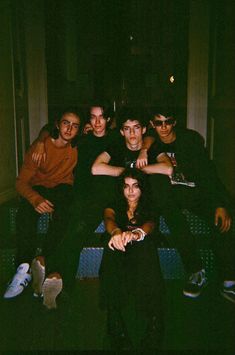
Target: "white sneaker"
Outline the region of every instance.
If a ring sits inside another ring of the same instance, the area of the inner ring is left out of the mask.
[[[30,266],[28,263],[21,263],[17,269],[16,273],[13,278],[11,282],[8,286],[6,291],[3,297],[6,299],[13,298],[17,296],[22,293],[25,288],[26,287],[27,287],[32,278],[29,272]]]

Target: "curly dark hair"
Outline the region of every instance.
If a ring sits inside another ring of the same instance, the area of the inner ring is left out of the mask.
[[[148,115],[146,111],[143,107],[137,107],[123,106],[118,113],[117,120],[117,127],[120,129],[122,129],[125,122],[129,120],[132,121],[137,120],[142,127],[146,127],[146,126],[148,122]]]

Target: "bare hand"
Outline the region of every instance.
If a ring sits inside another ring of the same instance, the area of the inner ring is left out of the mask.
[[[133,233],[130,231],[125,231],[127,232],[123,232],[122,235],[122,239],[124,246],[125,246],[133,240]]]
[[[42,161],[44,162],[46,161],[46,157],[45,146],[44,142],[37,142],[36,146],[35,147],[34,153],[32,155],[32,159],[39,167]]]
[[[122,234],[123,233],[119,232],[118,233],[113,235],[110,240],[108,244],[109,248],[113,250],[116,249],[120,250],[121,251],[125,252],[125,248],[122,238]]]
[[[88,132],[93,130],[93,129],[90,123],[88,123],[84,126],[83,130],[83,134],[87,134]]]
[[[135,168],[141,169],[148,165],[148,157],[147,150],[140,150],[140,152],[135,165],[137,167]]]
[[[228,212],[225,208],[220,207],[216,209],[215,214],[215,224],[217,227],[220,223],[220,227],[219,228],[221,233],[228,232],[231,226],[231,218]]]
[[[45,200],[39,204],[35,209],[37,212],[41,214],[46,213],[50,213],[54,211],[54,206],[49,200]]]

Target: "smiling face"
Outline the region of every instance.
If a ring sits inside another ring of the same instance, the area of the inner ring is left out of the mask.
[[[169,143],[173,141],[174,141],[175,137],[174,127],[176,124],[176,122],[174,118],[170,117],[166,117],[160,114],[159,115],[155,115],[153,119],[150,121],[152,126],[155,130],[159,137],[163,142]]]
[[[90,114],[90,123],[92,127],[93,130],[93,134],[98,137],[100,137],[104,136],[106,132],[107,120],[103,115],[103,111],[102,107],[91,107]]]
[[[141,149],[143,142],[143,135],[146,131],[146,127],[142,127],[138,120],[128,120],[124,122],[122,127],[120,131],[123,136],[124,136],[127,148],[131,150],[137,150]]]
[[[72,113],[67,113],[63,115],[57,127],[59,130],[59,139],[65,143],[69,143],[78,133],[80,124],[80,119],[76,114]]]
[[[137,180],[130,177],[126,177],[124,181],[124,185],[123,190],[124,196],[129,203],[138,203],[139,200],[141,195],[141,190],[139,186],[139,184]]]

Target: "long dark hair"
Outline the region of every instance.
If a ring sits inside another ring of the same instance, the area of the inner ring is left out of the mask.
[[[119,180],[118,189],[117,202],[119,209],[121,213],[126,213],[128,209],[128,203],[125,197],[123,192],[126,178],[131,178],[137,180],[139,187],[141,191],[141,195],[136,209],[134,213],[134,218],[138,223],[142,223],[144,220],[152,218],[151,205],[152,207],[151,199],[151,195],[149,183],[147,175],[143,173],[139,170],[134,168],[128,168],[120,175]]]

